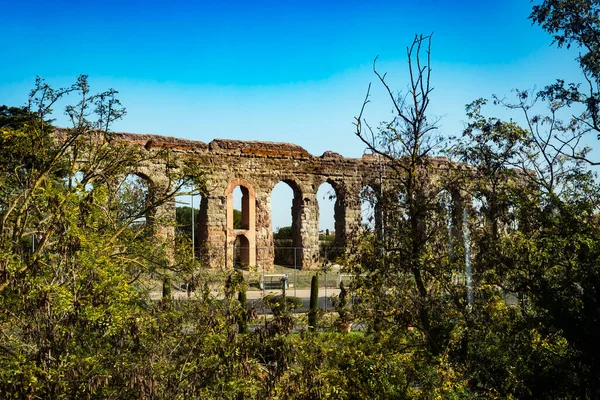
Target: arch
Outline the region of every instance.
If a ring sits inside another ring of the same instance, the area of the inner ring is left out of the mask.
[[[144,174],[139,172],[133,172],[123,176],[119,183],[117,190],[119,201],[115,206],[119,208],[119,218],[125,223],[131,226],[145,226],[152,225],[154,215],[144,211],[153,200],[154,192],[154,181]],[[150,209],[155,209],[151,206]]]
[[[379,212],[379,198],[378,191],[371,185],[367,184],[361,187],[359,196],[361,203],[361,227],[363,231],[373,232],[377,232],[381,224],[381,213]]]
[[[231,180],[225,191],[225,194],[227,198],[227,226],[228,230],[234,230],[233,221],[233,192],[235,188],[239,186],[242,192],[242,222],[241,220],[242,228],[240,229],[248,230],[253,229],[255,225],[256,205],[256,195],[253,186],[247,181],[240,178]]]
[[[283,265],[298,267],[302,267],[302,258],[300,255],[303,247],[302,228],[302,208],[304,203],[303,194],[299,184],[295,180],[287,178],[283,178],[275,184],[271,190],[271,196],[276,186],[283,182],[292,190],[291,213],[291,221],[289,237],[285,238],[273,239],[274,253],[274,263],[276,261]],[[274,212],[271,207],[271,215]]]
[[[335,232],[333,242],[324,246],[320,245],[323,250],[321,257],[334,258],[339,255],[341,251],[345,248],[346,242],[346,201],[345,188],[343,184],[328,177],[325,181],[320,184],[317,193],[317,199],[319,200],[324,197],[334,201],[333,208],[333,214],[334,222],[333,227]],[[332,189],[334,193],[326,192],[324,195],[322,189],[324,184],[328,184]],[[318,220],[320,224],[322,214],[320,206],[318,202],[316,206],[318,215]]]
[[[230,181],[225,190],[226,202],[227,246],[227,264],[234,263],[235,244],[239,236],[243,236],[245,246],[240,247],[240,260],[245,260],[243,266],[256,265],[256,194],[253,185],[249,182],[241,178],[237,178]],[[234,229],[234,207],[233,190],[239,186],[242,192],[241,229]]]
[[[251,265],[250,254],[250,242],[246,236],[242,233],[236,235],[234,246],[234,266],[246,267]]]
[[[364,183],[360,191],[361,207],[361,214],[363,210],[363,206],[368,207],[367,214],[365,217],[370,218],[367,228],[371,228],[376,235],[381,235],[383,230],[384,224],[383,202],[382,195],[384,195],[381,190],[381,184],[368,183]]]
[[[177,193],[175,197],[175,215],[176,225],[175,234],[184,236],[189,243],[190,241],[192,258],[197,258],[203,260],[204,256],[208,232],[207,216],[208,202],[205,185],[196,185],[193,178],[189,177],[184,177],[175,183],[175,189]]]
[[[299,222],[295,232],[300,232],[296,243],[303,246],[302,254],[298,257],[309,269],[318,265],[318,222],[316,198],[317,185],[327,180],[336,190],[336,203],[343,207],[345,216],[336,218],[339,225],[345,219],[345,227],[334,224],[338,243],[342,244],[346,235],[359,230],[361,211],[359,191],[369,185],[377,195],[372,196],[373,201],[375,230],[383,231],[387,218],[400,220],[392,206],[385,208],[392,211],[384,215],[381,211],[383,203],[396,204],[399,200],[397,194],[391,193],[386,188],[398,187],[401,179],[390,166],[390,161],[373,154],[366,154],[359,158],[345,158],[336,153],[326,152],[320,157],[315,157],[299,146],[287,143],[277,143],[218,139],[208,143],[150,135],[136,135],[123,133],[115,136],[116,141],[133,146],[140,146],[150,153],[170,149],[196,162],[194,168],[203,173],[210,188],[207,192],[207,224],[207,254],[210,266],[223,267],[232,265],[234,244],[237,236],[234,227],[228,225],[233,222],[230,195],[236,186],[242,186],[246,192],[246,224],[242,230],[251,248],[259,245],[266,256],[272,253],[272,236],[271,211],[269,195],[274,180],[283,177],[286,182],[294,182],[300,192],[296,197],[292,208],[301,210],[298,217],[294,214],[293,222]],[[428,190],[450,180],[455,171],[462,171],[468,176],[477,174],[476,169],[466,164],[456,164],[447,158],[436,157],[429,159],[427,173],[423,178],[427,180]],[[157,157],[140,163],[133,172],[146,179],[149,188],[155,187],[161,189],[170,182],[170,171],[177,167],[178,162]],[[470,203],[470,199],[461,195],[460,201],[453,204],[456,236],[460,231],[463,208]],[[157,214],[156,221],[165,221],[161,216],[175,214],[174,205],[166,204]],[[106,181],[113,190],[119,183],[117,179]],[[155,185],[144,173],[156,179]],[[252,183],[240,178],[242,176],[252,179]],[[524,183],[517,177],[515,182],[519,185]],[[455,190],[450,193],[456,198]]]

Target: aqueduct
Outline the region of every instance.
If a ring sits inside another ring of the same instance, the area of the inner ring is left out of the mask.
[[[206,187],[202,196],[199,219],[195,236],[197,242],[203,245],[203,255],[212,266],[233,266],[236,240],[241,244],[242,253],[238,255],[245,265],[260,265],[268,269],[273,265],[274,256],[273,231],[271,212],[271,193],[277,183],[286,182],[293,191],[292,218],[293,246],[299,248],[297,264],[304,268],[313,268],[319,264],[319,214],[317,198],[317,190],[322,183],[329,182],[335,191],[335,245],[344,248],[349,237],[361,228],[361,208],[360,193],[363,188],[377,182],[389,172],[377,156],[365,155],[361,158],[345,158],[338,154],[329,151],[320,156],[313,156],[300,146],[287,143],[262,142],[216,139],[207,144],[203,142],[156,135],[116,133],[116,139],[130,144],[142,146],[150,152],[165,148],[184,157],[191,157],[197,162],[206,178]],[[233,229],[233,190],[239,186],[242,192],[242,229]],[[158,165],[140,166],[140,171],[152,181],[163,181],[164,166]],[[446,158],[435,158],[434,168],[447,171],[451,163]],[[161,212],[175,220],[175,203],[166,205]]]

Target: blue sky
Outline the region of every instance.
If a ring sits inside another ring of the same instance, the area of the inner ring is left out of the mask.
[[[168,1],[0,1],[4,15],[0,23],[0,51],[4,58],[0,65],[0,104],[22,105],[38,74],[54,86],[67,86],[80,74],[89,74],[93,90],[116,89],[129,114],[112,128],[117,131],[161,134],[205,141],[220,138],[294,142],[317,156],[330,149],[348,157],[361,157],[365,147],[353,134],[353,121],[360,109],[368,83],[375,80],[371,70],[373,58],[379,54],[379,70],[387,71],[392,88],[406,89],[406,49],[415,33],[434,33],[432,47],[433,87],[431,114],[441,117],[440,132],[457,136],[465,122],[464,107],[469,101],[494,94],[509,95],[512,88],[542,87],[557,78],[580,81],[575,50],[551,48],[551,37],[527,19],[532,4],[527,1],[395,1],[229,1],[217,2],[172,0]],[[377,85],[365,117],[373,123],[389,118],[391,107]],[[289,225],[288,193],[282,188],[282,200],[274,199],[274,227]],[[333,228],[331,204],[323,204],[323,227]],[[65,120],[57,112],[58,124]]]

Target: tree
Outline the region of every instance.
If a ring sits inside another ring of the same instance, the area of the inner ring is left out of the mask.
[[[599,226],[595,214],[600,202],[597,180],[581,158],[565,156],[561,148],[565,137],[579,131],[578,120],[565,125],[557,115],[567,104],[556,99],[548,103],[546,114],[533,113],[540,98],[518,90],[515,103],[496,99],[496,104],[522,112],[523,127],[497,118],[484,118],[481,113],[481,100],[467,107],[472,121],[465,132],[465,142],[459,147],[463,159],[476,167],[480,178],[472,184],[472,190],[488,197],[483,211],[487,223],[475,230],[473,267],[479,277],[480,297],[487,291],[486,298],[498,297],[500,293],[515,295],[519,299],[518,308],[508,309],[495,321],[478,312],[472,314],[464,338],[469,341],[465,366],[469,366],[475,357],[477,362],[467,374],[477,369],[481,381],[492,382],[502,375],[506,381],[496,387],[508,396],[516,383],[536,398],[558,398],[576,395],[582,398],[595,398],[600,392],[595,377],[600,369],[595,357],[590,357],[596,342],[588,333],[598,329],[598,309],[591,293],[597,293],[599,279],[597,238]],[[497,364],[498,347],[504,348],[504,354],[526,354],[525,361],[515,365],[506,359],[503,367]],[[498,323],[513,333],[510,338],[497,336],[489,327]],[[512,364],[511,369],[520,371],[516,382],[508,383],[512,380],[505,367]],[[482,365],[489,365],[489,375],[481,374]],[[501,288],[502,292],[495,292],[491,288]]]
[[[285,240],[291,240],[293,237],[293,231],[291,226],[288,226],[284,227],[280,227],[276,233],[274,233],[274,239]]]
[[[370,235],[371,243],[362,248],[361,273],[370,272],[368,281],[358,279],[363,285],[363,289],[372,292],[370,296],[375,315],[376,329],[388,328],[404,330],[409,327],[414,327],[423,333],[429,351],[436,355],[442,351],[446,329],[439,300],[441,287],[436,284],[438,275],[445,273],[434,248],[439,245],[440,229],[444,225],[440,219],[440,206],[437,200],[441,188],[430,184],[429,175],[432,171],[431,157],[443,141],[442,136],[436,135],[437,121],[429,116],[428,109],[432,90],[430,56],[431,36],[416,35],[407,51],[409,80],[408,91],[397,96],[387,84],[386,77],[378,72],[374,62],[374,72],[390,98],[393,108],[393,118],[388,122],[382,122],[376,131],[366,122],[363,115],[370,96],[370,85],[360,113],[356,120],[356,134],[373,153],[382,157],[393,176],[376,200],[386,216],[380,223],[379,239]]]
[[[87,78],[82,75],[72,87],[55,90],[39,78],[25,109],[3,107],[0,134],[0,251],[0,331],[4,339],[0,348],[0,392],[13,398],[34,397],[55,398],[65,395],[73,397],[108,397],[116,389],[142,395],[150,379],[137,364],[146,357],[139,347],[143,336],[153,325],[142,278],[153,273],[168,273],[169,268],[178,268],[170,257],[169,242],[156,235],[150,221],[141,230],[135,222],[152,213],[157,207],[173,199],[178,188],[157,186],[144,202],[131,195],[137,190],[120,190],[129,183],[121,178],[136,170],[138,165],[146,160],[166,160],[165,165],[178,166],[166,171],[173,183],[183,176],[193,176],[191,164],[175,160],[166,152],[159,151],[151,154],[143,149],[118,144],[110,130],[111,123],[125,114],[112,89],[95,95],[90,93]],[[80,101],[65,109],[73,125],[68,129],[55,129],[48,121],[53,105],[69,95],[77,95]],[[124,389],[125,383],[139,378],[139,383]]]
[[[275,319],[263,327],[253,326],[253,334],[239,335],[240,318],[248,312],[233,296],[244,289],[241,274],[230,275],[223,286],[215,287],[215,270],[205,274],[189,257],[182,257],[189,245],[173,249],[173,242],[159,235],[152,223],[163,222],[156,208],[174,199],[183,178],[201,180],[190,172],[199,170],[188,160],[176,158],[165,149],[147,150],[119,143],[109,128],[113,119],[122,116],[114,91],[91,95],[84,76],[72,88],[54,90],[40,80],[32,96],[31,107],[27,110],[10,110],[9,123],[0,130],[0,267],[0,337],[0,393],[7,398],[209,398],[352,398],[373,396],[384,398],[442,396],[460,391],[462,387],[436,383],[452,381],[421,357],[422,339],[413,341],[419,344],[419,352],[407,352],[401,329],[362,336],[304,331],[289,333],[295,322],[288,310],[301,306],[300,298],[273,299]],[[185,302],[150,301],[147,285],[157,277],[167,282],[177,272],[201,293]],[[70,93],[80,95],[78,105],[66,108],[74,127],[67,129],[54,128],[49,122],[49,106]],[[133,177],[139,162],[163,160],[170,185],[154,185]],[[225,298],[217,298],[212,290],[218,289]]]
[[[592,210],[598,207],[598,189],[593,175],[585,166],[585,150],[568,152],[583,122],[577,119],[564,123],[560,117],[570,104],[568,100],[518,90],[514,104],[495,97],[495,104],[522,112],[524,125],[483,116],[481,110],[486,101],[477,100],[466,111],[471,120],[454,154],[471,166],[451,171],[443,182],[429,180],[429,158],[439,140],[431,137],[428,145],[421,146],[422,140],[434,131],[425,115],[429,85],[429,63],[421,65],[417,57],[423,37],[418,37],[408,51],[409,59],[410,82],[408,95],[395,97],[385,82],[385,76],[376,73],[392,100],[395,112],[394,119],[374,130],[364,122],[362,110],[369,100],[369,91],[356,122],[358,135],[375,154],[379,154],[394,174],[376,197],[382,212],[378,235],[366,235],[351,256],[351,266],[360,265],[352,289],[361,301],[355,306],[359,314],[370,316],[369,325],[378,335],[394,337],[385,346],[420,361],[421,374],[430,373],[437,389],[446,378],[471,396],[496,396],[500,398],[566,398],[576,393],[583,398],[597,398],[597,386],[593,378],[598,370],[588,333],[596,329],[597,316],[592,293],[596,293],[597,256],[595,242],[597,224]],[[459,275],[468,264],[473,264],[473,298],[468,302],[468,284],[454,282],[453,275]],[[444,187],[455,197],[449,206],[439,199]],[[470,241],[460,242],[456,234],[457,226],[470,233]],[[544,103],[548,106],[546,116],[538,111]],[[479,210],[470,203],[473,198],[481,202]],[[574,331],[584,332],[578,338]]]
[[[598,58],[600,51],[600,3],[596,0],[546,0],[538,5],[534,5],[530,16],[531,20],[553,36],[554,42],[559,47],[569,47],[574,44],[581,50],[577,58],[585,81],[583,86],[579,83],[567,83],[562,79],[557,79],[556,83],[549,85],[537,95],[542,98],[551,101],[558,101],[573,109],[573,119],[581,126],[567,138],[563,139],[559,145],[562,152],[572,158],[585,161],[593,165],[600,163],[587,157],[587,151],[580,152],[580,143],[587,133],[594,131],[600,139],[600,62]]]
[[[234,209],[233,211],[234,219],[233,223],[234,225],[234,229],[242,229],[242,213],[240,210]]]
[[[582,51],[577,58],[584,73],[591,79],[597,80],[600,76],[600,62],[596,56],[600,51],[600,39],[598,35],[600,28],[600,3],[596,0],[546,0],[538,5],[534,5],[529,18],[553,36],[554,42],[560,47],[566,46],[568,48],[575,43]]]
[[[200,214],[200,210],[192,208],[188,206],[185,206],[176,208],[176,213],[177,229],[188,237],[191,242],[192,239],[192,221],[198,221]],[[192,220],[192,211],[194,213],[194,217]]]

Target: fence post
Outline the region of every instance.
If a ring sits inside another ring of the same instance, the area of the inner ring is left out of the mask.
[[[297,284],[296,282],[297,264],[296,258],[297,254],[296,253],[297,247],[292,248],[294,249],[294,294],[295,298],[297,296],[296,289]]]
[[[325,293],[325,313],[327,313],[328,306],[327,301],[328,297],[327,296],[327,269],[325,269],[324,274]]]
[[[262,274],[262,295],[264,298],[265,294],[265,278],[264,263],[261,263],[263,264],[258,266],[261,268]]]

